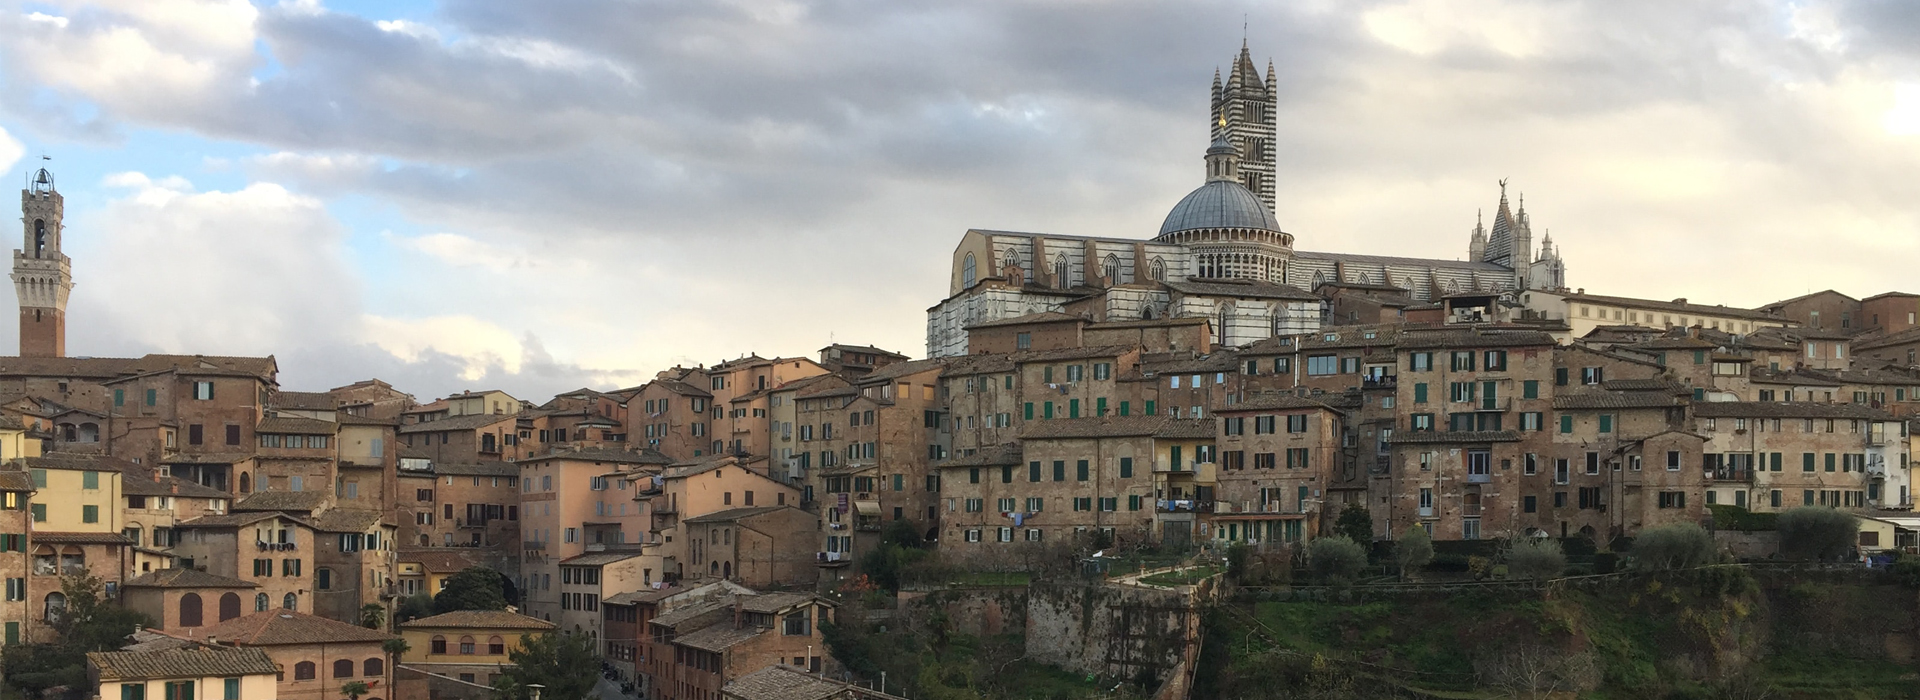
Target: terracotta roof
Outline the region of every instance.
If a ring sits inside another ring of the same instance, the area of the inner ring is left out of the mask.
[[[600,447],[586,447],[579,449],[545,453],[514,461],[519,464],[559,459],[579,461],[608,462],[631,464],[662,464],[657,452],[650,451],[640,452],[618,448]]]
[[[474,415],[454,416],[437,420],[427,421],[401,426],[397,432],[404,434],[474,430],[491,426],[506,421],[512,421],[516,419],[513,414],[476,414]]]
[[[602,566],[642,556],[642,552],[634,551],[624,552],[592,552],[579,555],[562,560],[560,564],[570,566]]]
[[[914,360],[897,362],[880,367],[859,378],[858,382],[863,383],[885,379],[894,379],[933,370],[941,370],[947,364],[947,360],[940,358],[932,359]]]
[[[419,562],[428,573],[453,573],[474,567],[488,565],[486,552],[469,548],[435,548],[404,549],[397,553],[396,562]]]
[[[676,636],[673,642],[680,645],[712,652],[722,652],[734,646],[770,631],[771,627],[748,626],[736,628],[729,623],[722,623],[712,625],[690,633]]]
[[[1550,334],[1538,331],[1466,329],[1447,329],[1443,330],[1410,330],[1401,334],[1397,346],[1408,349],[1543,346],[1552,346],[1557,344]]]
[[[1693,404],[1696,417],[1707,418],[1729,417],[1740,418],[1837,418],[1889,421],[1897,419],[1888,413],[1857,404],[1837,404],[1794,402],[1703,402]]]
[[[339,425],[333,422],[299,417],[271,417],[262,419],[255,429],[257,433],[302,434],[316,434],[329,435],[337,433]]]
[[[692,523],[729,522],[790,508],[792,506],[758,506],[750,507],[734,508],[685,519],[683,522]]]
[[[192,569],[173,568],[154,571],[126,581],[123,585],[130,587],[180,588],[258,588],[258,583],[216,575]]]
[[[395,637],[383,632],[290,610],[273,610],[254,613],[226,621],[199,631],[203,637],[218,637],[221,641],[247,646],[296,645],[303,644],[365,642],[381,642]]]
[[[1148,416],[1128,417],[1108,416],[1091,418],[1046,420],[1029,422],[1019,435],[1022,440],[1041,439],[1091,439],[1113,437],[1153,436],[1167,438],[1214,436],[1213,423],[1210,419],[1180,419],[1163,416]]]
[[[208,515],[184,521],[178,522],[173,526],[177,529],[186,528],[215,528],[238,527],[276,517],[284,517],[305,523],[298,518],[281,512],[268,511],[262,512],[235,513],[222,515]]]
[[[864,689],[850,689],[849,685],[831,681],[796,667],[784,665],[773,665],[736,678],[726,684],[722,691],[723,695],[740,700],[826,700],[844,692],[850,692],[859,698],[881,697],[880,694]]]
[[[857,352],[877,354],[904,359],[909,356],[899,353],[885,350],[872,346],[861,346],[841,344],[835,343],[821,349],[823,351],[834,349]]]
[[[730,609],[733,596],[727,596],[720,599],[700,602],[681,606],[653,618],[650,623],[670,628],[675,628],[679,625],[692,621],[704,615]]]
[[[1451,444],[1501,442],[1517,442],[1522,438],[1518,431],[1410,431],[1396,434],[1390,439],[1392,444]]]
[[[35,543],[60,544],[103,544],[126,545],[134,544],[128,537],[117,533],[69,532],[35,532],[30,536]]]
[[[164,464],[192,464],[229,465],[253,459],[252,453],[183,453],[161,459]]]
[[[683,381],[671,379],[658,379],[651,383],[676,394],[699,397],[712,398],[712,393]]]
[[[260,491],[243,498],[232,506],[233,511],[285,511],[310,512],[325,506],[329,496],[323,491]]]
[[[1291,394],[1279,394],[1260,394],[1235,404],[1214,409],[1216,413],[1228,413],[1244,411],[1310,409],[1338,410],[1318,400],[1299,397]]]
[[[437,462],[433,464],[433,469],[436,473],[444,475],[479,476],[518,477],[519,471],[518,466],[507,462],[490,461],[470,464],[453,464]]]
[[[1822,377],[1810,375],[1798,372],[1778,372],[1756,367],[1748,373],[1750,381],[1759,383],[1825,387],[1829,388],[1841,386],[1839,382]]]
[[[98,669],[100,680],[193,679],[278,674],[279,668],[264,650],[255,648],[235,648],[195,644],[187,647],[154,651],[130,652],[88,652],[87,657],[90,666]]]
[[[61,452],[50,452],[40,456],[23,458],[24,463],[30,468],[68,470],[121,472],[126,468],[137,466],[127,461],[107,456]]]
[[[382,514],[376,511],[336,509],[330,509],[311,519],[315,529],[323,532],[346,533],[363,533],[382,524]]]
[[[1081,322],[1088,323],[1089,319],[1079,316],[1053,311],[1047,311],[1022,315],[1014,317],[983,322],[966,326],[967,330],[982,328],[1049,323]]]
[[[1588,391],[1576,393],[1563,394],[1553,397],[1553,408],[1561,410],[1663,408],[1684,405],[1683,401],[1676,396],[1662,392],[1626,392]]]
[[[269,399],[269,407],[274,408],[292,410],[325,410],[330,411],[336,409],[336,399],[331,393],[324,392],[280,391],[274,393]]]
[[[1245,280],[1209,279],[1203,280],[1195,279],[1184,281],[1167,281],[1162,283],[1167,287],[1182,294],[1212,296],[1224,296],[1246,298],[1281,299],[1319,302],[1321,297],[1292,286]]]
[[[742,596],[738,598],[743,610],[762,613],[776,613],[798,605],[812,601],[820,600],[817,596],[810,593],[788,592],[772,592],[749,596]]]
[[[0,491],[34,491],[31,473],[24,471],[0,471]]]
[[[192,498],[231,499],[232,495],[220,490],[175,477],[160,477],[154,480],[147,480],[143,475],[123,474],[123,493],[127,495],[154,496],[172,496]]]
[[[1564,297],[1569,302],[1582,302],[1645,309],[1654,309],[1692,315],[1704,315],[1772,321],[1785,321],[1781,317],[1759,311],[1719,305],[1709,305],[1689,303],[1682,299],[1664,301],[1589,294],[1569,294]]]
[[[450,612],[401,623],[400,628],[460,628],[549,630],[557,628],[553,623],[507,611],[466,610]]]
[[[1615,391],[1663,391],[1680,392],[1686,390],[1686,386],[1678,382],[1666,379],[1652,378],[1654,379],[1613,379],[1605,380],[1600,384],[1605,389]]]

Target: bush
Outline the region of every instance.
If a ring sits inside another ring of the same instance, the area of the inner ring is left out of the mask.
[[[1906,555],[1899,558],[1891,567],[1892,574],[1904,585],[1915,588],[1920,588],[1920,557]]]
[[[1856,516],[1826,507],[1804,506],[1789,510],[1779,515],[1777,522],[1782,556],[1792,559],[1809,559],[1823,561],[1838,561],[1847,558],[1853,550],[1858,538],[1859,520]]]
[[[1424,528],[1416,526],[1409,529],[1398,541],[1394,551],[1395,559],[1403,576],[1428,564],[1434,557],[1434,548],[1430,537]]]
[[[1334,527],[1336,534],[1346,537],[1356,543],[1364,545],[1373,541],[1373,523],[1369,511],[1361,503],[1349,503],[1340,513]]]
[[[1558,542],[1547,538],[1522,538],[1514,542],[1507,556],[1508,575],[1515,578],[1542,580],[1560,576],[1566,569],[1567,559]]]
[[[1350,538],[1343,536],[1317,538],[1309,543],[1307,555],[1309,568],[1316,578],[1324,583],[1350,583],[1366,565],[1367,561],[1364,550]]]
[[[1738,506],[1722,504],[1707,505],[1713,520],[1715,530],[1752,531],[1767,531],[1777,529],[1777,513],[1755,513]]]
[[[1663,571],[1694,568],[1720,562],[1719,554],[1710,534],[1698,525],[1690,523],[1680,523],[1644,529],[1634,541],[1632,567],[1641,571]]]

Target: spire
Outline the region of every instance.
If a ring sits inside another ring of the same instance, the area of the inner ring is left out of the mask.
[[[1238,149],[1232,145],[1225,132],[1225,121],[1223,117],[1220,121],[1221,132],[1216,136],[1207,150],[1205,158],[1208,181],[1239,181],[1238,165],[1239,157]]]
[[[1500,198],[1494,221],[1488,235],[1486,247],[1482,256],[1476,259],[1483,262],[1491,262],[1504,265],[1510,265],[1514,253],[1512,237],[1513,229],[1513,218],[1506,191],[1507,180],[1501,179],[1498,183],[1500,187]]]
[[[1270,58],[1266,76],[1266,87],[1270,90],[1275,89],[1276,81],[1276,75],[1273,61]]]

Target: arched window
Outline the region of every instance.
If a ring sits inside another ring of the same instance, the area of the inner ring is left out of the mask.
[[[59,425],[61,433],[61,440],[67,442],[74,442],[78,441],[77,427],[73,424],[69,423],[63,423]]]
[[[1357,280],[1358,283],[1364,285],[1371,284],[1370,276],[1363,272],[1358,275]]]
[[[37,576],[51,576],[58,575],[58,554],[49,546],[41,545],[36,548],[33,558],[33,574]]]
[[[66,609],[67,600],[63,593],[55,591],[45,596],[43,620],[48,623],[57,623]]]
[[[333,663],[332,678],[349,678],[353,676],[355,668],[355,664],[350,660],[343,659],[337,660]]]
[[[219,620],[224,621],[241,616],[241,598],[235,593],[229,592],[222,595],[219,602]]]
[[[463,655],[472,655],[476,651],[474,638],[471,636],[462,636],[459,641],[459,653]]]
[[[34,258],[42,258],[47,244],[47,233],[44,219],[38,219],[34,220],[35,238]]]
[[[977,279],[977,262],[975,256],[972,252],[968,252],[965,256],[963,263],[962,275],[963,277],[963,289],[972,287]]]
[[[430,546],[430,540],[429,535],[423,534],[419,537],[420,541],[420,546]]]
[[[315,680],[317,667],[313,662],[307,661],[301,661],[296,664],[294,670],[294,675],[296,680]]]
[[[188,592],[179,599],[178,624],[182,627],[197,627],[202,625],[202,598],[196,593]]]
[[[443,655],[447,653],[447,641],[444,636],[436,635],[431,638],[429,654]]]
[[[366,659],[363,663],[363,676],[372,677],[376,677],[384,675],[384,660],[376,657]]]
[[[1112,285],[1121,283],[1120,276],[1121,268],[1119,259],[1116,255],[1108,254],[1103,263],[1103,273],[1108,284]]]
[[[239,488],[239,493],[244,494],[251,493],[252,487],[252,481],[249,473],[243,472],[239,476],[238,482]]]
[[[255,599],[255,608],[256,612],[263,612],[269,610],[270,600],[268,594],[264,593],[258,593]]]
[[[722,578],[731,578],[732,573],[731,568],[731,562],[724,562],[722,565]]]
[[[62,575],[72,575],[84,573],[86,569],[85,553],[80,547],[68,545],[61,550],[60,560]]]
[[[1166,277],[1166,267],[1164,262],[1160,257],[1155,257],[1150,264],[1150,278],[1156,281],[1165,281]]]
[[[282,608],[289,610],[297,610],[297,596],[293,593],[287,593],[283,598]]]
[[[505,650],[504,639],[500,636],[496,635],[490,637],[488,641],[488,654],[493,655],[505,655]]]
[[[1021,267],[1019,254],[1017,250],[1009,248],[1005,253],[1003,266],[1011,268],[1017,268]]]
[[[1063,254],[1057,254],[1054,265],[1055,287],[1062,289],[1066,289],[1071,286],[1069,274],[1070,269],[1067,257]]]

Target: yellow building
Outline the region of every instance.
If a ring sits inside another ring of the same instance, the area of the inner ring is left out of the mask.
[[[27,457],[41,457],[43,440],[36,438],[29,438],[27,429],[17,416],[0,414],[0,461],[10,461]]]
[[[26,463],[37,492],[31,509],[35,532],[100,533],[119,533],[123,525],[121,472],[101,462],[101,456],[64,453],[51,453],[46,455],[27,459]]]
[[[214,700],[277,700],[276,674],[280,671],[267,653],[259,648],[236,648],[191,644],[180,648],[153,651],[95,652],[87,654],[89,676],[98,687],[94,697],[151,700],[186,698]]]
[[[402,637],[410,647],[400,661],[415,669],[471,683],[490,684],[502,665],[511,665],[510,654],[519,649],[522,635],[536,635],[553,631],[556,627],[552,623],[506,611],[455,611],[399,624]]]

